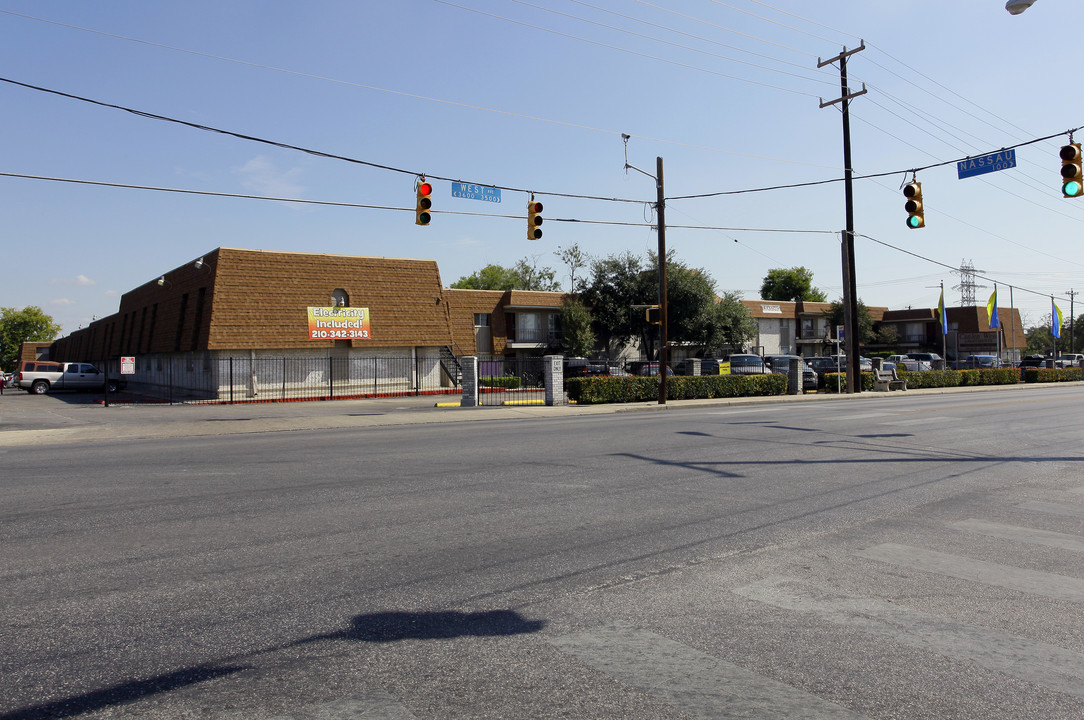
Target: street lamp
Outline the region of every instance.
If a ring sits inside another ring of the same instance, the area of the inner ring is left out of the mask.
[[[1005,7],[1008,12],[1013,15],[1017,15],[1022,13],[1035,3],[1036,0],[1008,0]]]

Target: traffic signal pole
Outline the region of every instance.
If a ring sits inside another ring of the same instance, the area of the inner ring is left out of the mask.
[[[842,106],[845,184],[846,228],[843,236],[842,259],[843,264],[845,327],[847,350],[848,393],[861,393],[859,326],[855,272],[853,186],[852,181],[853,172],[851,158],[849,111],[849,100],[866,93],[865,85],[860,92],[850,93],[846,67],[847,57],[865,49],[864,40],[859,48],[848,51],[844,48],[842,53],[834,58],[818,62],[818,69],[839,61],[841,82],[841,95],[840,99],[819,103],[822,109],[839,102]]]

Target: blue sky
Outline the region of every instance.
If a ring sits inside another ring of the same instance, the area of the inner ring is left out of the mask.
[[[226,136],[1,82],[3,173],[311,201],[305,204],[0,177],[5,256],[0,275],[0,306],[40,305],[69,331],[117,310],[120,294],[220,246],[437,260],[445,286],[489,263],[511,265],[525,256],[569,279],[555,252],[573,245],[596,257],[655,249],[653,179],[624,169],[626,132],[629,163],[650,172],[663,157],[666,195],[672,199],[842,178],[842,132],[839,108],[818,106],[840,95],[838,68],[817,63],[866,42],[847,62],[852,88],[869,90],[850,105],[855,175],[892,174],[855,181],[858,295],[869,305],[934,307],[942,280],[949,304],[958,302],[960,277],[947,269],[969,260],[980,272],[982,303],[998,281],[1000,306],[1012,299],[1031,326],[1049,314],[1051,293],[1068,316],[1070,290],[1084,291],[1084,200],[1060,197],[1058,150],[1068,136],[1033,142],[1084,125],[1075,56],[1057,48],[1078,46],[1079,2],[1040,0],[1023,15],[1010,16],[1001,0],[827,2],[732,0],[480,0],[316,1],[312,3],[0,0],[0,78],[368,163],[353,163]],[[667,201],[667,244],[683,261],[753,300],[769,268],[805,265],[833,300],[842,294],[839,233],[845,225],[842,182],[807,187]],[[1017,168],[961,181],[951,161],[1019,144]],[[926,206],[926,228],[907,230],[900,187],[909,169],[920,170]],[[422,173],[435,182],[433,223],[423,228],[413,224],[414,181]],[[453,198],[449,179],[504,188],[500,204]],[[527,241],[524,214],[529,191],[545,204],[543,240]]]

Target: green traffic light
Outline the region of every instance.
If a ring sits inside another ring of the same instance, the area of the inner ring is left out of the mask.
[[[1063,183],[1063,195],[1067,197],[1077,197],[1084,193],[1084,188],[1080,181],[1071,180]]]
[[[916,229],[922,227],[922,219],[918,216],[909,216],[907,219],[907,223],[908,227],[912,229]]]

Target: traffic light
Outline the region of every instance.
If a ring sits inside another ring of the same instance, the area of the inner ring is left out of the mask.
[[[646,323],[657,325],[661,325],[660,306],[656,305],[646,307],[645,316]]]
[[[915,229],[924,227],[924,211],[922,197],[921,182],[913,181],[904,186],[903,193],[907,200],[905,204],[905,209],[908,213],[907,224],[908,228]]]
[[[1082,156],[1080,143],[1072,143],[1061,148],[1060,155],[1062,162],[1061,174],[1062,178],[1062,191],[1064,197],[1078,197],[1084,194],[1084,175],[1082,175]]]
[[[434,187],[423,179],[417,183],[416,192],[417,196],[416,207],[416,224],[425,226],[429,224],[431,220],[431,213],[429,212],[432,205],[431,195]]]
[[[536,201],[532,198],[527,205],[528,216],[527,221],[527,238],[530,240],[538,240],[542,238],[542,232],[541,227],[543,220],[541,214],[543,210],[543,204]]]

